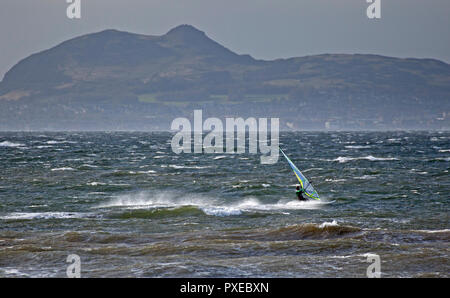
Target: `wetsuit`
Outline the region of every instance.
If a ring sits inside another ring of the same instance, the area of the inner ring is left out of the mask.
[[[303,198],[304,189],[303,188],[299,190],[296,190],[296,194],[299,200],[301,201],[305,201],[307,200],[304,196]]]

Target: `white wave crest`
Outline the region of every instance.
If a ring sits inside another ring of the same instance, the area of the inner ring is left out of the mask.
[[[70,167],[63,167],[59,168],[52,168],[51,171],[73,171],[74,169]]]
[[[450,229],[444,229],[440,230],[414,230],[412,231],[423,233],[433,234],[438,233],[450,233]]]
[[[72,212],[36,212],[32,213],[20,212],[14,212],[4,216],[1,216],[0,219],[10,220],[13,219],[60,219],[77,218],[81,218],[86,217],[86,213]]]
[[[345,163],[350,161],[359,160],[379,161],[389,161],[398,160],[397,158],[391,157],[375,157],[371,155],[367,155],[369,156],[359,157],[343,157],[339,156],[338,158],[332,160],[332,161],[341,163]]]
[[[169,165],[169,167],[176,169],[201,169],[210,168],[210,166],[191,166],[175,165]]]
[[[199,208],[208,215],[221,216],[227,216],[238,215],[242,214],[242,210],[230,207],[201,207],[203,208]]]
[[[367,149],[372,147],[369,145],[347,145],[349,146],[345,146],[345,148],[350,149]]]
[[[24,146],[24,144],[9,142],[11,141],[2,141],[4,142],[0,142],[0,147],[19,147]]]
[[[353,177],[353,179],[362,180],[366,180],[373,179],[377,178],[375,176],[367,175],[362,175],[364,176]]]
[[[318,226],[320,227],[318,228],[323,228],[331,226],[339,226],[339,225],[336,220],[331,221],[333,222],[324,222]]]

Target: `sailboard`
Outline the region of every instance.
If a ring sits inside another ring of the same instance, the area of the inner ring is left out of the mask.
[[[287,156],[280,147],[281,152],[288,162],[293,171],[300,183],[301,187],[305,190],[305,194],[309,197],[316,200],[320,200],[319,194],[317,192],[309,181],[300,171],[295,165]]]

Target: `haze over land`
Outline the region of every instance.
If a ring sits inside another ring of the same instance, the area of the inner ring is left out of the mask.
[[[160,36],[151,36],[111,30],[107,30],[74,38],[45,51],[30,56],[22,60],[9,70],[0,84],[0,130],[167,130],[175,117],[192,116],[193,109],[203,109],[205,117],[280,117],[281,129],[450,129],[450,65],[436,59],[404,59],[372,55],[331,54],[271,60],[257,60],[248,55],[239,55],[212,40],[203,32],[190,25],[181,25]]]

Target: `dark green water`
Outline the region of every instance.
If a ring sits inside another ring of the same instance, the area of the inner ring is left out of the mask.
[[[295,177],[283,157],[274,165],[260,165],[260,154],[173,154],[170,148],[171,133],[5,133],[0,134],[0,277],[30,276],[35,277],[65,277],[67,265],[66,259],[69,254],[80,255],[82,277],[366,277],[368,253],[380,255],[382,277],[450,277],[449,250],[450,132],[389,132],[281,133],[280,142],[285,151],[312,182],[322,198],[322,202],[298,202],[295,198]]]

